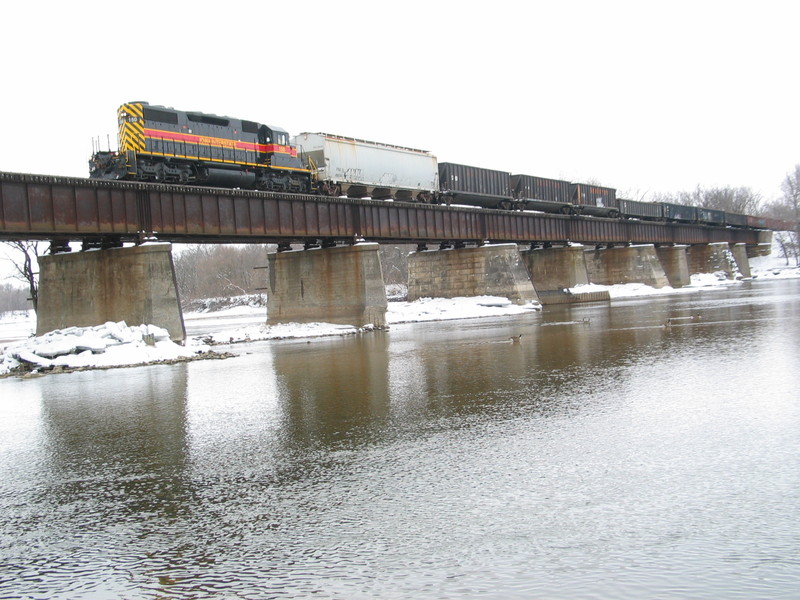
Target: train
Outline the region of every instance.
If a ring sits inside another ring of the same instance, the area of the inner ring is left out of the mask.
[[[140,101],[122,104],[118,109],[118,151],[94,149],[89,162],[90,178],[235,188],[303,194],[469,206],[503,210],[519,210],[620,219],[632,219],[778,230],[783,225],[772,219],[665,202],[651,203],[620,198],[613,188],[439,161],[430,151],[324,133],[301,133],[292,137],[285,129],[252,121],[198,112],[190,112]]]

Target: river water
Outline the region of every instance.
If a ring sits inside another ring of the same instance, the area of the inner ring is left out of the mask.
[[[234,347],[234,359],[0,380],[0,598],[517,598],[799,598],[800,589],[800,280],[746,283],[729,289],[547,309],[525,316],[393,326],[390,331],[338,338],[274,341]]]

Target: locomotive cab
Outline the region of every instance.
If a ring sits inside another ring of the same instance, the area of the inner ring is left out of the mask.
[[[298,158],[296,148],[290,145],[289,136],[288,132],[282,128],[264,125],[259,128],[258,139],[262,151],[260,155],[260,160],[273,167],[294,168],[304,168],[302,161]]]

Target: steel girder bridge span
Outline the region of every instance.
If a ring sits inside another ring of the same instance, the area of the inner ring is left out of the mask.
[[[434,243],[459,245],[493,243],[546,244],[580,243],[609,245],[650,244],[654,245],[727,243],[753,245],[765,242],[764,230],[687,224],[614,219],[473,208],[223,189],[124,182],[0,172],[0,239],[54,240],[56,251],[70,241],[82,241],[86,246],[109,247],[155,239],[166,242],[239,243],[278,243],[283,249],[294,243],[328,246],[362,240],[381,243]]]

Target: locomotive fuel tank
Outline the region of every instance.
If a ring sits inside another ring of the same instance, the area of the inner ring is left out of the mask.
[[[375,199],[393,199],[401,201],[432,201],[439,188],[437,158],[427,151],[323,133],[302,133],[292,138],[291,144],[297,147],[301,157],[312,169],[316,169],[317,185],[321,192],[331,195],[344,195],[357,198],[369,196]]]

